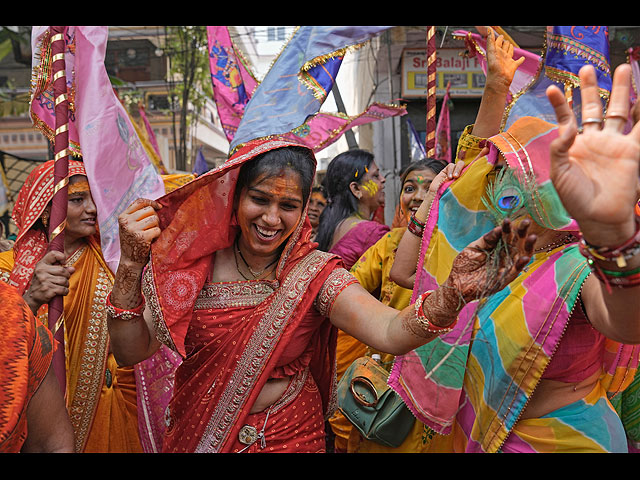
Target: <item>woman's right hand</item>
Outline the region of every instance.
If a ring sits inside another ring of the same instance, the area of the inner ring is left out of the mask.
[[[119,217],[119,223],[121,254],[121,262],[125,262],[130,265],[136,265],[142,267],[148,262],[150,253],[151,243],[160,235],[159,220],[156,211],[160,209],[161,205],[154,200],[146,199],[136,199]]]
[[[501,82],[503,87],[509,88],[513,80],[516,71],[524,61],[525,57],[521,57],[516,60],[513,59],[514,45],[502,35],[496,36],[494,30],[489,26],[487,36],[486,52],[487,56],[487,85],[490,86],[495,82]]]

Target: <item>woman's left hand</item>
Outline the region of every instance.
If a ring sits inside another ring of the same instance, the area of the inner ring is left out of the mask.
[[[630,111],[629,97],[631,81],[631,70],[629,64],[622,64],[615,70],[607,114],[603,119],[602,103],[599,95],[595,69],[590,66],[583,67],[580,72],[583,132],[579,135],[577,121],[561,90],[554,86],[547,88],[547,96],[555,111],[559,126],[559,137],[550,145],[551,165],[550,175],[556,190],[569,214],[576,220],[586,241],[593,245],[608,247],[618,246],[632,237],[635,231],[634,209],[638,199],[640,152],[640,125],[636,124],[628,135],[623,133]]]

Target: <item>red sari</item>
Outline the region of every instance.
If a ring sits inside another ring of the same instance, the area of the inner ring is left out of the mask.
[[[304,210],[300,223],[285,245],[277,266],[275,280],[219,283],[207,283],[207,277],[216,251],[231,246],[239,230],[232,209],[238,170],[244,163],[269,150],[294,145],[278,139],[248,143],[218,169],[212,171],[158,200],[164,207],[159,211],[162,233],[153,245],[150,263],[145,272],[143,291],[153,314],[159,339],[183,356],[184,360],[176,373],[174,394],[167,413],[168,427],[164,442],[164,452],[226,452],[247,451],[324,452],[324,421],[335,408],[335,356],[336,330],[326,317],[337,294],[356,279],[342,267],[341,260],[334,255],[317,251],[310,239],[311,227]],[[282,398],[264,412],[250,415],[249,411],[268,379],[290,377],[289,385]]]

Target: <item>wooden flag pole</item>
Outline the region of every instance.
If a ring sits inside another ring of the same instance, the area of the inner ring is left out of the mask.
[[[64,235],[66,224],[68,197],[68,169],[69,151],[68,124],[69,120],[68,111],[69,102],[67,93],[65,52],[66,46],[64,35],[67,27],[63,26],[50,27],[51,34],[52,76],[54,96],[54,105],[56,118],[54,144],[54,194],[52,201],[49,230],[49,250],[64,252]],[[59,346],[54,354],[53,365],[63,392],[65,394],[66,382],[65,351],[64,338],[64,309],[62,296],[56,296],[48,303],[48,317],[49,327],[54,334]]]
[[[427,158],[434,158],[436,149],[435,133],[436,129],[436,51],[435,26],[427,26],[427,81],[426,136],[425,147]]]

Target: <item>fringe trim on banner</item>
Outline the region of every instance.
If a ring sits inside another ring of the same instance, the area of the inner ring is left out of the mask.
[[[49,125],[31,111],[31,105],[36,97],[42,95],[48,97],[46,90],[52,85],[52,70],[51,35],[50,30],[47,30],[42,36],[37,45],[33,56],[37,59],[37,65],[33,67],[31,75],[29,109],[33,124],[52,144],[55,138],[55,132]],[[72,81],[72,85],[68,92],[67,96],[69,111],[75,115],[75,83]],[[77,158],[82,156],[80,145],[69,138],[69,154]],[[75,45],[68,45],[72,54],[75,50]],[[51,95],[50,102],[54,102],[53,95]]]

